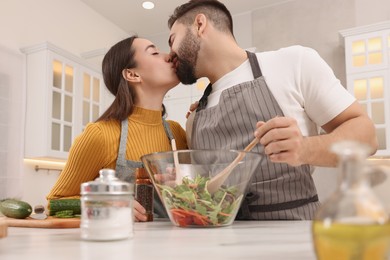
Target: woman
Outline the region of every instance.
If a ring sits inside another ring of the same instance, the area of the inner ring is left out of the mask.
[[[167,92],[179,83],[168,54],[163,54],[148,40],[132,36],[113,45],[103,59],[102,69],[105,85],[115,97],[113,103],[95,123],[89,123],[83,132],[74,142],[71,148],[67,162],[56,183],[47,197],[48,200],[63,198],[78,198],[80,194],[80,184],[96,179],[100,169],[107,168],[115,169],[118,176],[121,180],[134,181],[134,172],[136,168],[143,167],[139,157],[149,153],[172,150],[171,143],[174,138],[178,149],[187,149],[184,129],[176,122],[164,120],[163,98]],[[145,209],[135,200],[134,213],[136,221],[146,221]]]

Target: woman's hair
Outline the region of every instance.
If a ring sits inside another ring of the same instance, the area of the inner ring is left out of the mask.
[[[200,13],[204,14],[214,25],[217,29],[223,32],[227,32],[233,34],[233,23],[231,14],[224,4],[216,0],[192,0],[182,5],[177,7],[174,12],[170,17],[168,21],[168,26],[170,30],[176,21],[185,25],[189,25],[193,23],[196,15]]]
[[[137,67],[134,57],[135,51],[132,45],[137,36],[132,36],[121,41],[112,46],[104,57],[102,64],[102,70],[104,82],[107,88],[115,97],[115,99],[111,105],[96,121],[100,121],[114,119],[121,121],[127,118],[132,113],[135,100],[136,94],[133,88],[129,86],[129,82],[125,80],[122,74],[122,70]]]

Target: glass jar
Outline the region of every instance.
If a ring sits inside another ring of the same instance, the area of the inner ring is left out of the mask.
[[[81,221],[80,225],[81,231],[81,238],[87,240],[116,240],[128,238],[133,236],[133,202],[134,190],[133,186],[126,182],[121,181],[115,177],[115,171],[111,169],[102,169],[99,173],[99,177],[93,181],[81,184]]]
[[[341,175],[341,179],[339,187],[321,207],[317,212],[314,220],[312,228],[315,251],[318,259],[349,259],[364,260],[387,259],[390,247],[390,226],[389,217],[384,207],[372,190],[368,175],[373,169],[369,167],[366,160],[371,149],[367,146],[356,142],[345,141],[336,144],[332,146],[332,151],[338,155],[339,159],[339,170]]]

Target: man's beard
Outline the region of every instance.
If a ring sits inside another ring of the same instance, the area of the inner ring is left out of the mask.
[[[198,53],[200,49],[200,43],[197,38],[193,35],[189,29],[188,29],[185,37],[179,48],[177,58],[178,64],[176,68],[176,73],[180,81],[184,84],[192,84],[196,82],[197,78],[195,74],[195,68],[197,61],[198,57]]]

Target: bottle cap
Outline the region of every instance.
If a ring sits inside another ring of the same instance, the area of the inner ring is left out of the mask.
[[[103,169],[99,171],[99,177],[92,181],[81,184],[81,195],[93,194],[96,195],[126,195],[124,194],[134,195],[134,187],[128,183],[120,180],[115,176],[115,170],[109,169]]]

